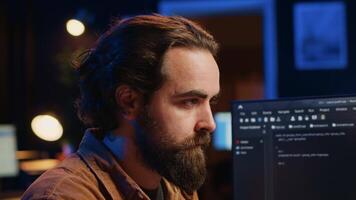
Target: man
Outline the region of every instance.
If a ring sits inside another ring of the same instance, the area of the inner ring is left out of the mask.
[[[216,100],[219,90],[219,70],[214,58],[217,51],[217,45],[212,36],[196,24],[181,17],[168,17],[157,15],[143,15],[120,21],[101,37],[94,48],[89,51],[79,65],[81,97],[77,101],[79,118],[90,128],[86,133],[77,152],[68,158],[55,168],[46,172],[30,186],[23,196],[23,199],[171,199],[198,199],[196,191],[204,182],[206,173],[204,150],[210,142],[210,134],[215,128],[210,105]]]

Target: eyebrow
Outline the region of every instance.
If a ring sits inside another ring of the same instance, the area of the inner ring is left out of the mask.
[[[176,94],[173,96],[178,98],[191,97],[198,97],[204,99],[205,99],[209,96],[206,93],[206,92],[199,90],[190,90],[190,91],[182,93]],[[211,98],[214,99],[218,98],[218,97],[220,93],[220,92],[218,93]]]

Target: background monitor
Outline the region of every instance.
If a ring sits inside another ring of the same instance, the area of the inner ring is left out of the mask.
[[[13,125],[0,125],[0,178],[3,177],[10,177],[15,176],[17,175],[19,170],[18,167],[18,162],[16,158],[16,149],[17,151],[15,128]]]
[[[214,149],[219,150],[223,150],[227,151],[231,150],[232,131],[231,124],[231,112],[216,112],[218,113],[214,114],[214,119],[216,124],[216,128],[213,134],[213,141],[212,141]]]

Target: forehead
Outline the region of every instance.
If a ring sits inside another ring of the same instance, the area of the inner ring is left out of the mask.
[[[167,51],[163,58],[162,68],[162,72],[166,78],[166,82],[164,85],[172,87],[177,92],[194,89],[198,90],[202,90],[209,93],[217,93],[219,90],[219,70],[216,62],[214,58],[211,53],[207,50],[194,48],[172,48]]]

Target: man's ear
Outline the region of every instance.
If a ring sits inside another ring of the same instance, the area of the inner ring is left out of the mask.
[[[117,104],[120,109],[122,116],[123,117],[128,120],[133,120],[137,118],[143,105],[143,99],[142,94],[135,90],[131,87],[127,85],[122,85],[118,87],[117,86],[115,93],[115,100]]]

